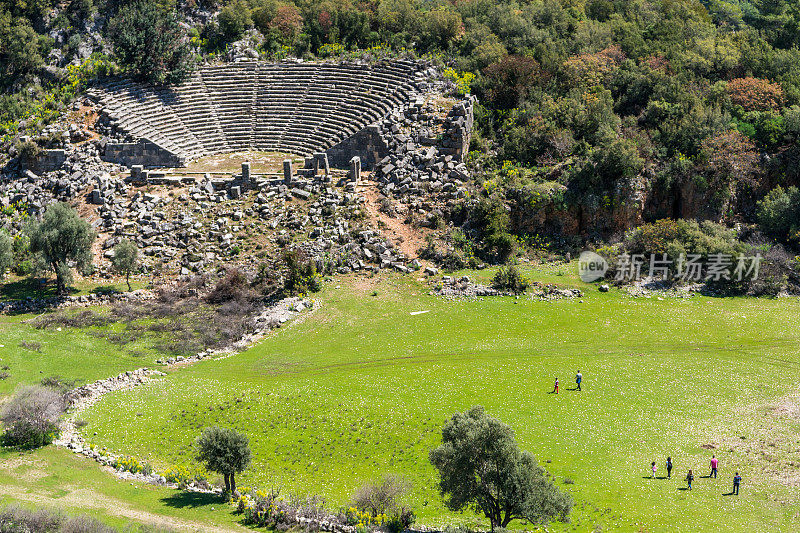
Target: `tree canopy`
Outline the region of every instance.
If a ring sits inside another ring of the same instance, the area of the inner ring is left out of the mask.
[[[226,491],[236,492],[235,474],[243,471],[250,465],[251,455],[248,438],[232,429],[214,426],[205,429],[196,441],[197,460],[205,465],[208,470],[222,474],[224,478]]]
[[[137,267],[138,261],[138,248],[134,242],[128,239],[123,239],[113,248],[114,254],[112,261],[112,266],[114,271],[125,276],[127,286],[129,291],[131,290],[130,279],[130,275],[134,272]]]
[[[120,8],[117,14],[110,22],[108,34],[119,62],[124,66],[130,69],[133,74],[141,79],[158,84],[169,84],[181,82],[191,71],[194,63],[186,32],[180,25],[174,12],[168,12],[156,3],[145,0],[138,0]]]
[[[476,406],[465,412],[454,414],[442,429],[442,445],[430,451],[430,460],[439,472],[440,479],[439,487],[448,508],[454,511],[470,508],[485,515],[490,521],[491,528],[506,527],[513,519],[524,519],[533,524],[546,524],[553,520],[567,521],[573,504],[571,496],[560,491],[547,477],[546,473],[530,452],[520,450],[510,427],[487,414],[482,407]]]
[[[91,263],[91,247],[96,235],[87,222],[81,218],[75,210],[65,203],[56,203],[49,207],[45,213],[41,222],[34,224],[30,234],[30,248],[32,252],[39,253],[56,276],[58,294],[64,294],[68,283],[72,281],[71,264],[79,268],[87,268]]]

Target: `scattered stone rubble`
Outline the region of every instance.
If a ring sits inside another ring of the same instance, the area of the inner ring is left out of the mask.
[[[550,284],[542,284],[539,282],[532,282],[529,291],[529,297],[534,300],[549,301],[562,299],[583,298],[585,294],[579,289],[566,289]]]
[[[498,296],[509,295],[512,293],[505,293],[488,286],[472,282],[469,277],[465,276],[458,278],[450,276],[443,276],[442,280],[435,284],[433,289],[429,294],[443,297],[448,299],[469,298],[467,299],[489,296]]]
[[[625,285],[625,290],[631,297],[638,298],[655,298],[659,299],[670,298],[690,298],[699,293],[703,293],[708,290],[703,283],[678,284],[667,280],[663,280],[647,277],[640,280]]]
[[[508,291],[502,291],[489,286],[473,282],[466,276],[458,277],[444,276],[441,280],[435,283],[429,294],[450,299],[458,299],[463,298],[472,299],[490,296],[520,296]],[[545,301],[572,298],[581,298],[585,295],[578,289],[566,289],[550,284],[542,284],[538,282],[533,282],[526,295],[531,299]]]
[[[467,97],[455,104],[446,116],[442,117],[441,105],[420,95],[405,111],[396,110],[385,118],[379,125],[380,132],[390,149],[390,154],[378,163],[375,174],[384,195],[407,195],[418,196],[438,193],[445,198],[465,198],[467,190],[464,184],[471,177],[463,159],[468,151],[473,119],[474,97]]]

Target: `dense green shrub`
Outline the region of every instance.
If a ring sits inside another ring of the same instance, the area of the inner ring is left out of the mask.
[[[27,167],[32,166],[36,161],[42,152],[41,147],[34,141],[28,140],[24,142],[20,142],[17,146],[17,150],[18,156],[22,162]]]
[[[523,293],[529,287],[529,282],[519,271],[515,266],[508,266],[506,267],[500,267],[492,279],[492,286],[497,289],[503,291],[509,291],[515,294]]]
[[[764,233],[782,241],[800,242],[800,190],[793,186],[786,189],[778,186],[767,194],[757,205],[756,218]]]
[[[321,279],[314,261],[309,258],[303,253],[297,250],[291,250],[284,253],[283,257],[286,270],[286,274],[284,282],[284,288],[287,293],[291,295],[306,294],[319,291],[321,288]]]
[[[724,254],[735,256],[746,251],[747,246],[737,239],[736,233],[722,225],[707,221],[700,223],[693,220],[681,220],[663,219],[653,223],[640,226],[627,234],[623,243],[625,251],[631,254],[641,254],[649,258],[651,254],[658,255],[665,254],[674,261],[678,259],[680,255],[697,254],[705,259],[711,254]]]
[[[220,35],[224,42],[228,43],[238,40],[243,35],[245,31],[251,27],[253,23],[247,3],[242,0],[237,0],[224,6],[217,18]]]
[[[185,30],[180,26],[174,13],[166,11],[156,3],[149,0],[137,0],[123,6],[109,24],[108,36],[113,44],[115,53],[121,65],[129,69],[133,74],[141,79],[158,84],[171,84],[180,82],[190,74],[194,66],[194,62]]]
[[[509,210],[500,197],[493,196],[488,198],[483,198],[474,205],[472,215],[475,225],[482,234],[484,247],[479,251],[488,260],[503,263],[515,256],[518,250],[518,242],[515,236],[510,233],[510,219]]]

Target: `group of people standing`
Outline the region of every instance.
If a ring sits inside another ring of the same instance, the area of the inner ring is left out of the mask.
[[[714,454],[710,461],[711,472],[708,477],[716,479],[718,475],[719,461]],[[742,477],[737,470],[733,478],[733,488],[730,494],[735,495],[739,495],[739,490]],[[687,485],[687,489],[692,491],[692,484],[694,480],[693,470],[690,468],[685,478]],[[671,474],[673,469],[673,465],[671,457],[667,457],[666,462],[667,478],[671,480]],[[651,478],[655,478],[657,467],[656,463],[654,460],[651,464]]]
[[[581,391],[582,375],[581,371],[578,369],[575,379],[576,387],[577,388],[573,390]],[[553,393],[558,394],[559,392],[559,379],[556,377],[555,381]]]
[[[717,478],[718,474],[719,460],[713,454],[710,463],[711,470],[708,478]],[[730,494],[734,495],[738,495],[742,477],[737,470],[733,478],[733,488]],[[692,486],[694,479],[693,469],[689,469],[685,479],[687,483],[687,489],[692,491]],[[578,370],[575,378],[576,388],[572,390],[581,391],[581,386],[583,378],[581,371]],[[666,462],[667,478],[671,480],[671,474],[673,469],[673,465],[671,457],[667,457]],[[657,468],[656,461],[651,462],[651,477],[655,478]],[[560,386],[559,380],[557,377],[555,381],[553,393],[558,394]]]

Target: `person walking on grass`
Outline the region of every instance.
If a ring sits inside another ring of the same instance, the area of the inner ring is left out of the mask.
[[[557,377],[555,380],[554,391],[552,391],[556,394],[560,393],[559,392],[559,381]]]
[[[668,476],[668,479],[671,479],[671,471],[673,467],[671,457],[668,456],[666,462],[666,468]]]
[[[654,460],[651,464],[651,478],[655,478],[655,475],[657,470],[657,466],[655,461]]]
[[[581,390],[582,375],[579,369],[576,376],[576,381],[577,389],[578,391],[582,391]]]
[[[718,468],[718,459],[714,456],[716,455],[712,455],[712,458],[710,462],[711,469],[711,473],[709,477],[717,478]]]
[[[694,478],[693,471],[690,469],[687,474],[686,479],[688,490],[692,490],[692,483]]]
[[[737,471],[734,476],[733,481],[733,488],[732,493],[735,495],[739,495],[739,491],[741,480],[741,475]]]

